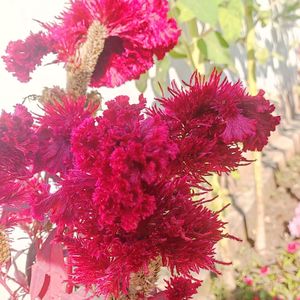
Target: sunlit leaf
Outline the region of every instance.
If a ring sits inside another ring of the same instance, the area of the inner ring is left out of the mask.
[[[235,41],[241,36],[241,32],[243,24],[243,18],[244,12],[243,5],[241,1],[242,0],[230,0],[227,4],[226,6],[223,6],[219,8],[218,17],[219,15],[219,21],[223,34],[223,35],[226,40],[226,41],[231,42]]]
[[[216,64],[222,64],[231,65],[233,62],[230,56],[228,45],[222,36],[217,32],[212,32],[203,37],[203,39],[207,48],[207,58],[211,61]]]
[[[145,74],[140,75],[140,78],[139,79],[135,81],[135,84],[139,92],[144,93],[147,87],[147,83],[148,79],[149,78],[148,73],[143,73]]]
[[[224,0],[196,0],[198,1],[192,0],[178,0],[177,3],[178,7],[185,12],[184,19],[188,21],[191,16],[192,15],[201,21],[209,24],[214,27],[217,25],[218,19],[218,8],[219,4]]]
[[[166,56],[164,59],[156,63],[156,73],[155,77],[151,79],[151,81],[152,87],[156,95],[160,95],[161,93],[160,87],[159,85],[165,86],[165,84],[167,80],[168,75],[170,66],[170,61],[168,57]]]

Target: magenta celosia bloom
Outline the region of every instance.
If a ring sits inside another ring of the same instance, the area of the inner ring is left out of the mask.
[[[85,119],[90,117],[94,114],[98,107],[98,105],[92,102],[87,102],[86,97],[81,97],[76,100],[69,96],[65,96],[59,101],[55,100],[45,104],[44,109],[45,115],[38,117],[38,126],[37,135],[39,143],[39,148],[36,154],[34,165],[35,167],[35,173],[44,170],[53,173],[61,172],[64,173],[73,166],[72,160],[71,143],[70,143],[72,131],[80,125]]]
[[[31,34],[27,37],[25,41],[20,40],[9,43],[6,50],[6,55],[2,57],[6,65],[6,69],[10,72],[15,76],[22,82],[28,82],[31,78],[30,73],[34,71],[37,66],[41,65],[42,59],[45,55],[52,51],[52,46],[51,42],[47,36],[44,33],[40,32],[36,34]]]
[[[107,103],[108,108],[101,117],[85,119],[72,133],[72,153],[74,160],[74,165],[57,184],[58,191],[35,203],[34,210],[37,216],[47,215],[58,227],[58,238],[66,245],[73,267],[73,281],[88,287],[95,286],[98,294],[108,295],[112,294],[127,293],[130,278],[132,274],[142,270],[146,270],[150,262],[158,257],[162,258],[162,264],[187,277],[191,271],[197,272],[201,269],[207,269],[217,273],[214,247],[217,242],[227,235],[223,234],[224,224],[215,213],[204,207],[201,201],[192,201],[193,193],[191,189],[194,183],[189,174],[179,179],[177,168],[181,168],[178,158],[179,149],[176,143],[172,141],[167,123],[158,116],[148,117],[143,112],[145,108],[145,100],[141,97],[139,103],[130,105],[128,97],[121,96]]]
[[[37,149],[37,139],[34,132],[33,125],[33,118],[26,108],[22,105],[16,105],[14,113],[10,114],[3,111],[0,117],[0,139],[1,145],[0,149],[1,153],[1,159],[9,161],[3,162],[8,164],[11,159],[17,159],[15,156],[19,156],[18,159],[26,160],[32,159]],[[16,168],[16,172],[21,170],[23,166],[16,164],[11,166],[12,168]],[[10,150],[13,153],[9,153]]]
[[[208,80],[196,73],[192,76],[189,84],[179,90],[174,81],[169,89],[171,96],[159,99],[162,108],[154,108],[149,111],[150,116],[160,115],[169,125],[174,140],[178,143],[182,160],[187,168],[197,175],[202,175],[212,172],[218,172],[229,171],[237,167],[241,162],[245,161],[242,156],[242,150],[261,150],[266,144],[271,131],[274,131],[280,119],[271,115],[275,108],[265,99],[261,90],[257,96],[251,96],[246,93],[240,82],[232,84],[225,79],[221,82],[221,75],[214,71]],[[243,143],[243,149],[240,149],[237,143]],[[186,168],[183,173],[187,172]]]
[[[131,79],[136,79],[153,65],[153,56],[162,59],[166,53],[176,45],[180,32],[174,19],[168,19],[168,0],[119,0],[115,1],[107,0],[72,0],[69,8],[62,13],[55,23],[49,24],[44,24],[45,34],[33,35],[25,41],[11,42],[7,50],[7,56],[4,57],[8,70],[15,73],[20,81],[29,81],[29,74],[40,62],[41,57],[48,52],[57,53],[57,62],[67,62],[71,60],[81,43],[85,41],[89,26],[97,20],[105,27],[107,34],[103,51],[100,56],[92,77],[91,86],[97,87],[102,86],[117,86]],[[26,67],[20,70],[21,63]],[[37,55],[32,59],[31,54]]]
[[[15,111],[11,114],[2,111],[0,118],[0,203],[3,213],[7,213],[14,216],[15,220],[23,221],[32,219],[31,204],[35,202],[38,198],[47,195],[48,185],[43,182],[33,178],[33,161],[38,148],[37,143],[38,140],[35,134],[35,129],[33,125],[33,119],[31,115],[23,105],[16,105]]]
[[[93,199],[99,210],[99,223],[112,224],[119,222],[126,231],[134,230],[137,226],[139,221],[151,215],[156,207],[155,198],[151,190],[151,185],[159,182],[167,172],[171,161],[175,159],[178,151],[176,144],[169,139],[169,132],[167,126],[158,118],[152,118],[144,119],[141,113],[146,101],[141,97],[140,104],[130,105],[129,98],[120,96],[116,100],[107,103],[108,109],[104,111],[103,116],[93,120],[87,120],[74,132],[72,141],[75,160],[78,166],[87,172],[94,174],[98,179]]]
[[[0,162],[1,184],[1,192],[0,199],[17,198],[20,188],[20,183],[16,181],[30,178],[32,175],[31,171],[32,169],[32,160],[37,150],[37,139],[32,128],[33,124],[33,119],[31,115],[23,105],[17,105],[13,114],[10,114],[3,111],[0,117]],[[11,190],[11,194],[7,192]]]
[[[153,186],[152,193],[155,198],[157,208],[150,216],[139,222],[135,230],[128,232],[118,226],[117,222],[108,226],[98,223],[99,210],[87,197],[91,190],[87,192],[86,183],[82,184],[78,181],[62,187],[62,191],[56,192],[53,196],[57,200],[67,202],[67,211],[71,207],[70,215],[74,211],[74,217],[71,222],[66,221],[67,230],[60,238],[66,245],[74,267],[73,277],[75,282],[90,287],[94,284],[98,293],[104,295],[113,294],[117,296],[120,292],[127,293],[130,275],[147,268],[148,264],[159,255],[162,259],[162,264],[183,275],[188,276],[192,270],[196,272],[203,268],[216,272],[215,266],[214,247],[217,242],[224,237],[223,231],[224,223],[218,219],[218,214],[211,211],[204,207],[199,203],[191,201],[191,192],[189,186],[183,180],[176,183],[172,182]],[[74,207],[78,206],[78,210],[72,209],[72,200]],[[61,218],[59,222],[64,222],[66,218]],[[59,212],[55,217],[59,219]],[[78,173],[79,178],[84,176]]]
[[[167,299],[172,300],[185,300],[192,299],[192,296],[197,293],[197,288],[201,285],[201,281],[197,280],[191,280],[190,278],[178,277],[174,277],[168,282],[167,283],[167,289],[166,293]]]
[[[156,55],[158,59],[162,59],[167,51],[173,48],[177,42],[179,35],[179,30],[174,19],[167,19],[168,5],[168,1],[164,0],[132,0],[128,1],[122,0],[113,1],[107,0],[81,0],[77,1],[71,1],[71,5],[69,9],[64,12],[59,19],[60,22],[47,27],[49,34],[55,42],[59,60],[66,61],[75,54],[78,44],[84,41],[89,27],[93,21],[98,20],[106,28],[108,36],[105,41],[104,49],[98,60],[92,79],[91,85],[96,87],[103,86],[117,86],[128,80],[136,79],[153,65],[153,55]]]

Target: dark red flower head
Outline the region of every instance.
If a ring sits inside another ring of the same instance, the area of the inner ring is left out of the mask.
[[[96,121],[88,119],[74,132],[72,141],[74,155],[77,166],[86,172],[95,175],[98,179],[93,199],[99,207],[100,223],[107,224],[120,223],[125,230],[134,230],[140,221],[153,213],[156,206],[154,197],[151,192],[151,185],[161,181],[167,172],[171,161],[175,159],[178,151],[177,146],[170,141],[168,127],[158,118],[144,118],[140,111],[144,108],[144,98],[139,104],[129,105],[129,97],[121,96],[115,100],[107,103],[108,109]]]
[[[39,127],[37,132],[37,136],[39,140],[39,149],[35,158],[35,171],[38,172],[44,170],[54,174],[58,172],[64,173],[73,166],[72,159],[71,145],[70,143],[72,131],[76,128],[86,119],[92,116],[96,112],[98,105],[92,102],[87,102],[86,97],[81,97],[76,100],[69,96],[65,96],[60,100],[62,101],[56,100],[45,104],[44,109],[45,114],[39,117],[38,120]]]
[[[197,293],[197,288],[201,285],[201,281],[197,280],[191,280],[190,278],[178,277],[174,277],[168,282],[166,294],[168,300],[185,300],[192,299],[192,296]]]
[[[182,165],[186,166],[183,173],[190,171],[199,177],[211,172],[220,172],[232,170],[245,160],[242,156],[242,151],[249,150],[261,150],[267,143],[271,131],[279,124],[280,117],[271,115],[275,107],[263,97],[264,93],[260,91],[257,96],[250,96],[239,82],[232,84],[227,79],[221,80],[222,74],[214,71],[208,80],[196,73],[191,76],[190,83],[179,89],[174,81],[169,89],[171,96],[158,99],[161,108],[155,107],[149,111],[149,115],[159,115],[168,125],[174,140],[179,144]],[[238,143],[243,143],[243,149],[239,147]]]
[[[23,82],[27,82],[31,79],[30,74],[35,70],[36,66],[41,65],[42,59],[44,56],[53,51],[51,40],[44,34],[44,33],[40,32],[36,34],[31,34],[27,37],[25,41],[19,40],[15,41],[11,41],[8,45],[6,51],[7,55],[3,56],[2,57],[6,65],[6,69],[19,79],[19,81]]]
[[[10,114],[3,111],[0,117],[0,171],[14,176],[15,178],[24,176],[29,174],[29,168],[32,164],[32,160],[37,150],[37,139],[33,127],[33,119],[31,115],[23,105],[16,105],[14,113]]]

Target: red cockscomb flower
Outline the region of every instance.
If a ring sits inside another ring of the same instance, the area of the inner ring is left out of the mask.
[[[204,175],[210,172],[220,172],[232,170],[245,160],[242,156],[242,150],[261,150],[266,143],[271,131],[274,131],[279,122],[280,118],[271,115],[275,107],[263,98],[263,91],[256,96],[251,96],[245,92],[240,82],[232,84],[225,79],[221,82],[221,75],[214,71],[208,80],[196,73],[191,77],[190,83],[180,89],[173,82],[169,90],[171,97],[158,99],[161,108],[154,107],[148,111],[150,115],[158,115],[169,124],[170,130],[174,140],[178,143],[182,162],[187,167],[183,172],[191,171],[197,175]],[[243,143],[243,149],[239,149],[238,142]]]
[[[93,197],[94,203],[99,205],[99,222],[106,224],[120,223],[125,230],[134,230],[137,226],[139,221],[151,215],[156,207],[155,198],[151,193],[150,186],[154,183],[159,182],[167,172],[171,161],[175,159],[178,151],[176,144],[169,139],[169,132],[167,126],[158,118],[152,118],[144,119],[141,113],[146,101],[141,98],[140,104],[130,105],[129,98],[120,96],[116,100],[107,103],[108,109],[103,113],[103,117],[96,118],[96,122],[89,120],[85,122],[74,132],[72,141],[75,160],[78,166],[87,172],[94,174],[98,179],[95,192]]]
[[[100,56],[92,78],[91,85],[96,87],[103,86],[117,86],[128,80],[136,79],[153,65],[153,55],[155,55],[160,59],[164,58],[165,53],[174,47],[177,42],[179,36],[179,32],[174,19],[167,19],[168,5],[168,1],[164,0],[132,0],[128,1],[122,0],[113,1],[107,0],[81,0],[77,1],[71,1],[70,9],[64,12],[60,18],[61,23],[48,26],[49,34],[55,42],[59,60],[68,61],[75,53],[79,43],[81,43],[85,40],[88,28],[97,19],[105,28],[107,32],[104,49]]]
[[[192,299],[192,296],[197,293],[197,288],[201,285],[201,281],[197,280],[191,280],[190,278],[178,277],[172,277],[168,283],[167,281],[167,288],[166,295],[168,300],[185,300]]]
[[[10,114],[3,111],[0,117],[0,141],[1,145],[0,150],[0,160],[3,160],[3,164],[9,164],[10,161],[15,159],[28,160],[24,165],[28,164],[30,159],[32,159],[37,149],[37,138],[36,138],[33,126],[33,119],[32,115],[28,112],[27,108],[22,105],[16,105],[14,113]],[[19,171],[22,169],[22,166],[15,161],[14,164],[12,161],[11,167]]]
[[[223,230],[224,223],[217,219],[219,215],[190,200],[191,192],[188,185],[182,179],[181,183],[166,183],[152,188],[152,192],[156,202],[157,208],[150,216],[140,221],[135,229],[129,232],[120,227],[116,222],[108,226],[102,223],[97,222],[99,211],[95,205],[85,196],[81,197],[86,190],[86,186],[77,181],[77,185],[73,184],[72,190],[67,193],[55,193],[63,196],[65,202],[70,203],[74,200],[74,206],[79,207],[72,222],[68,222],[67,231],[63,232],[60,238],[66,245],[74,267],[73,277],[75,282],[89,287],[95,285],[97,292],[104,295],[112,294],[116,296],[121,292],[127,294],[131,275],[142,270],[146,271],[150,262],[158,257],[162,257],[162,264],[181,275],[188,276],[193,271],[197,272],[201,269],[208,269],[216,272],[214,254],[214,247],[217,242],[224,237]],[[68,200],[69,195],[75,195],[73,197]],[[64,216],[60,220],[65,221]]]
[[[5,59],[9,71],[15,72],[21,81],[29,81],[28,73],[34,69],[36,65],[40,64],[40,58],[48,52],[57,52],[57,62],[67,62],[71,61],[79,47],[86,39],[88,29],[94,21],[98,21],[104,26],[106,33],[104,49],[99,58],[91,80],[91,87],[107,86],[111,87],[120,85],[126,81],[136,79],[153,65],[153,56],[156,55],[158,59],[162,59],[167,51],[172,49],[176,45],[180,32],[174,19],[168,19],[168,0],[118,0],[114,1],[108,0],[72,0],[68,9],[58,18],[58,22],[51,24],[44,24],[46,31],[45,35],[41,34],[34,35],[24,42],[20,41],[10,43]],[[24,61],[26,56],[26,68],[22,72],[19,67]],[[27,57],[32,53],[36,54],[34,59],[27,61]]]
[[[35,134],[35,129],[33,123],[33,118],[24,106],[17,105],[13,114],[2,112],[0,119],[0,203],[3,213],[8,213],[14,216],[15,220],[31,220],[32,215],[31,208],[31,203],[35,202],[37,198],[47,195],[48,186],[43,182],[33,177],[33,160],[37,151],[37,138]]]
[[[12,203],[15,199],[17,202],[23,187],[21,181],[31,178],[32,174],[32,160],[37,148],[36,144],[37,140],[32,127],[33,125],[33,119],[31,115],[23,105],[17,105],[13,114],[2,112],[0,119],[0,172],[1,178],[0,199],[0,203]]]
[[[72,131],[80,125],[85,119],[90,117],[94,114],[98,107],[97,103],[87,102],[86,97],[81,97],[76,100],[69,96],[65,96],[60,101],[56,100],[46,103],[44,107],[45,115],[39,117],[38,119],[39,127],[37,133],[39,144],[39,149],[37,152],[35,160],[35,171],[38,172],[44,170],[54,174],[58,172],[64,173],[72,167],[71,137]]]
[[[30,73],[34,71],[37,66],[41,65],[42,58],[53,50],[51,41],[44,33],[40,32],[36,34],[31,34],[27,37],[25,41],[20,40],[9,43],[6,50],[7,55],[3,56],[2,57],[6,65],[6,69],[19,79],[19,81],[24,82],[28,82],[31,78]]]

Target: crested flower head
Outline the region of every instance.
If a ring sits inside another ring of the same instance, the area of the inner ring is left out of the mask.
[[[146,273],[150,263],[157,258],[161,257],[161,264],[182,275],[188,277],[191,272],[197,272],[201,269],[206,269],[216,272],[215,266],[214,247],[217,242],[224,237],[223,230],[224,223],[218,220],[218,215],[205,208],[199,203],[194,203],[190,200],[191,192],[188,185],[182,180],[178,182],[169,182],[153,187],[152,192],[157,208],[148,216],[138,222],[136,228],[129,231],[127,227],[123,228],[116,222],[111,224],[99,223],[98,220],[100,212],[89,194],[93,192],[93,181],[84,182],[86,175],[78,173],[71,176],[79,176],[76,181],[63,183],[62,190],[55,193],[53,199],[56,206],[61,201],[55,216],[57,225],[61,221],[66,223],[68,230],[62,232],[61,238],[64,242],[71,257],[72,263],[75,267],[73,277],[75,282],[89,287],[95,285],[97,293],[104,295],[112,294],[117,297],[120,292],[127,294],[132,274],[142,271]],[[182,292],[177,296],[184,294],[187,298],[193,294],[198,284],[190,284],[191,291],[187,293],[188,281],[174,289],[172,293]],[[135,206],[140,207],[138,201]]]
[[[71,0],[69,8],[62,13],[55,23],[49,24],[44,24],[45,34],[38,34],[30,36],[25,42],[19,41],[10,43],[5,60],[8,70],[15,73],[21,81],[29,81],[29,72],[34,70],[35,66],[40,64],[41,57],[48,52],[57,52],[57,62],[72,62],[81,44],[85,42],[91,25],[95,22],[99,22],[104,29],[104,48],[98,60],[89,85],[97,87],[104,86],[112,87],[120,85],[126,81],[136,79],[153,65],[153,56],[162,59],[167,51],[171,50],[177,42],[180,32],[174,19],[168,19],[168,0],[119,0],[115,1],[105,0]],[[25,60],[26,69],[22,68]]]
[[[70,143],[72,131],[76,128],[87,118],[92,116],[98,108],[97,104],[90,102],[87,103],[86,97],[81,97],[75,100],[73,98],[66,95],[60,100],[54,100],[45,104],[44,109],[45,114],[38,118],[39,127],[37,133],[39,141],[39,149],[36,155],[35,162],[35,171],[45,170],[51,173],[61,172],[65,173],[68,169],[72,167],[72,154],[70,150]]]
[[[152,214],[156,206],[154,196],[151,191],[151,186],[160,182],[167,171],[171,161],[176,158],[177,150],[176,144],[170,141],[168,127],[157,118],[144,119],[140,112],[144,107],[144,99],[138,104],[129,105],[129,97],[120,97],[108,103],[108,108],[103,115],[95,120],[87,120],[74,132],[72,141],[75,160],[78,167],[85,171],[94,174],[98,180],[93,200],[99,207],[100,218],[99,222],[109,224],[119,222],[124,229],[129,231],[136,228],[139,221]]]
[[[16,105],[15,110],[13,114],[7,113],[3,111],[0,117],[0,170],[8,175],[8,174],[12,174],[16,177],[22,176],[28,174],[30,165],[32,165],[32,160],[37,150],[37,141],[33,127],[33,119],[31,115],[23,105]]]
[[[191,280],[190,278],[180,277],[172,277],[168,283],[167,281],[167,289],[166,293],[167,299],[172,300],[185,300],[192,299],[192,296],[197,293],[197,288],[201,285],[201,281],[197,280]]]
[[[190,82],[180,89],[174,82],[169,89],[171,95],[157,100],[161,104],[160,108],[155,107],[149,110],[150,115],[158,115],[168,123],[173,138],[179,145],[182,162],[194,173],[201,176],[211,172],[220,172],[232,170],[245,160],[242,156],[242,151],[249,150],[261,150],[266,144],[271,131],[274,131],[279,122],[280,118],[271,114],[275,108],[263,96],[262,90],[255,96],[251,96],[245,91],[240,82],[233,84],[226,79],[221,80],[221,75],[214,71],[207,80],[195,72],[191,78]],[[239,148],[238,143],[243,143],[243,149]]]
[[[19,81],[24,82],[28,82],[31,78],[30,73],[34,71],[37,66],[41,65],[42,59],[48,53],[52,52],[52,45],[50,40],[44,33],[40,32],[36,34],[31,34],[27,37],[25,41],[19,40],[15,41],[11,41],[8,45],[6,51],[6,55],[2,57],[6,65],[6,69],[19,79]]]

